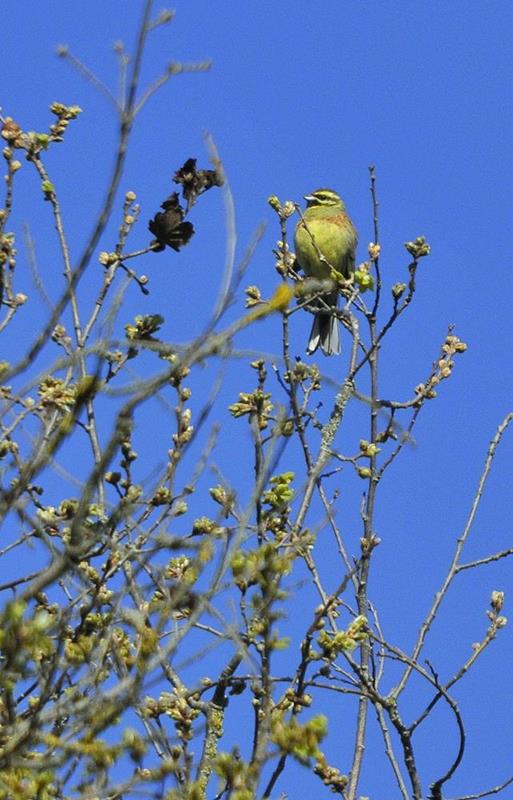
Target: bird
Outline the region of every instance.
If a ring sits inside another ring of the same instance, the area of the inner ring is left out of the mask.
[[[303,197],[307,203],[306,209],[296,226],[294,239],[296,262],[306,276],[324,280],[330,279],[332,267],[348,279],[354,270],[358,234],[346,210],[346,206],[338,193],[332,189],[320,188]],[[327,356],[340,353],[340,336],[338,320],[335,311],[338,305],[338,290],[334,289],[325,295],[323,307],[316,311],[306,352],[311,355],[320,347],[322,352]]]

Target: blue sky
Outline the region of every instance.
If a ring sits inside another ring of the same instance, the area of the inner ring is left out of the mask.
[[[217,143],[235,198],[239,254],[263,220],[268,226],[244,284],[257,283],[266,296],[277,283],[271,251],[279,233],[266,199],[270,194],[299,201],[306,192],[325,184],[341,192],[360,234],[359,260],[363,260],[373,231],[367,166],[375,164],[378,177],[383,278],[389,286],[406,278],[408,258],[402,243],[423,233],[433,252],[420,266],[416,299],[383,350],[382,396],[406,398],[429,371],[450,322],[469,347],[435,401],[426,408],[416,430],[417,446],[406,450],[383,487],[376,523],[382,544],[376,557],[376,578],[371,591],[387,625],[406,649],[444,574],[447,559],[466,518],[490,437],[511,405],[512,190],[513,94],[513,5],[499,0],[492,2],[378,2],[290,0],[236,3],[225,0],[176,0],[176,19],[152,37],[143,69],[144,82],[151,81],[168,61],[213,61],[209,73],[178,75],[149,103],[136,124],[122,189],[136,189],[143,209],[133,248],[147,243],[145,224],[169,192],[172,172],[190,155],[207,162],[202,133],[209,131]],[[115,122],[108,103],[52,52],[63,42],[110,86],[116,87],[116,64],[111,42],[120,39],[132,46],[141,3],[112,0],[65,3],[27,1],[10,5],[0,68],[0,106],[26,129],[45,129],[52,100],[79,104],[85,111],[59,150],[55,147],[48,159],[77,254],[91,228],[111,159]],[[178,258],[169,253],[148,257],[141,270],[150,275],[151,298],[129,297],[129,313],[164,313],[163,337],[183,342],[195,335],[220,281],[224,259],[224,214],[220,197],[211,192],[192,213],[198,234]],[[450,787],[450,796],[482,790],[506,778],[511,752],[510,723],[509,665],[513,652],[507,628],[457,694],[469,721],[469,755]],[[447,619],[433,630],[432,654],[438,653],[449,676],[486,628],[485,612],[491,589],[511,589],[513,575],[507,560],[462,577],[449,598]],[[469,547],[469,557],[479,557],[510,546],[511,434],[499,454]],[[55,254],[48,209],[38,202],[36,181],[27,172],[19,183],[22,201],[14,223],[30,218],[42,274],[55,297],[62,278],[51,262]],[[17,289],[33,297],[16,324],[17,339],[3,344],[2,359],[29,340],[42,317],[28,273],[21,270]],[[272,319],[237,339],[238,346],[278,353],[279,321]],[[222,402],[232,402],[238,390],[251,388],[255,375],[244,364],[228,379]],[[292,335],[294,353],[303,353],[310,320],[294,315]],[[361,793],[378,798],[381,781],[368,766]],[[440,743],[435,724],[422,746],[426,766]],[[228,418],[221,404],[215,414],[234,438],[245,429]],[[219,455],[220,467],[233,478],[235,448]],[[321,366],[336,379],[341,367],[333,360]],[[348,443],[364,435],[359,430],[344,434]],[[358,501],[348,517],[357,526]],[[281,787],[297,797],[297,785]],[[232,314],[241,314],[242,299]]]

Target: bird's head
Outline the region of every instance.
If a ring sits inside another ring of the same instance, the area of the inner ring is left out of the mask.
[[[338,193],[333,190],[325,188],[317,189],[304,197],[308,208],[315,207],[330,207],[345,210],[345,205]]]

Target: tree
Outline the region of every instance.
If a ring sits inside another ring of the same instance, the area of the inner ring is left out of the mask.
[[[160,312],[125,318],[129,295],[149,296],[149,281],[136,265],[179,260],[195,231],[191,220],[204,192],[222,191],[229,211],[232,195],[214,144],[208,139],[211,167],[199,167],[195,157],[172,165],[174,185],[146,229],[132,188],[119,198],[133,123],[149,98],[173,75],[206,66],[173,64],[146,90],[140,88],[141,61],[149,33],[172,20],[169,12],[152,19],[152,2],[146,1],[133,60],[119,47],[120,70],[128,72],[127,90],[118,101],[119,134],[115,163],[103,206],[81,255],[74,260],[57,188],[46,162],[80,114],[78,106],[52,103],[53,124],[43,133],[25,131],[13,115],[1,118],[7,186],[0,216],[0,258],[4,333],[17,324],[31,336],[31,319],[22,313],[32,300],[15,288],[20,260],[12,229],[22,157],[39,178],[42,198],[54,221],[65,285],[25,352],[2,363],[2,482],[0,502],[4,533],[2,557],[13,573],[2,584],[0,798],[160,798],[252,800],[292,792],[298,774],[316,775],[320,792],[354,800],[365,788],[361,769],[381,749],[389,764],[394,796],[441,799],[463,758],[468,734],[454,691],[505,626],[503,591],[492,590],[486,629],[456,670],[442,678],[437,659],[424,660],[425,643],[457,576],[512,555],[513,547],[468,558],[465,549],[497,448],[513,416],[504,417],[491,441],[466,525],[457,537],[446,574],[410,648],[393,631],[384,632],[371,592],[379,538],[376,523],[383,481],[412,444],[416,423],[467,348],[450,327],[426,376],[407,400],[385,399],[380,395],[381,353],[413,303],[419,272],[430,248],[422,235],[407,242],[406,280],[389,285],[382,275],[376,173],[369,168],[375,240],[350,280],[334,272],[328,287],[299,274],[289,245],[291,229],[301,212],[297,202],[268,198],[279,229],[275,288],[267,298],[255,284],[246,288],[246,308],[241,310],[240,287],[261,235],[260,230],[237,266],[234,258],[232,213],[227,213],[228,258],[218,299],[198,323],[198,335],[184,346],[160,338],[164,317]],[[335,382],[325,375],[324,362],[296,357],[290,349],[290,327],[316,307],[334,283],[344,301],[338,316],[347,334]],[[239,370],[238,333],[259,328],[271,316],[282,326],[274,357],[252,353],[253,382],[225,404],[222,381],[227,370]],[[442,766],[426,769],[415,748],[420,731],[430,725],[449,741]],[[229,479],[215,463],[237,435],[241,474]],[[466,798],[496,794],[513,782],[509,776],[490,790],[478,788]],[[36,288],[46,297],[33,248],[29,246]],[[156,406],[167,423],[156,438],[154,425]],[[66,47],[59,54],[84,69]],[[251,483],[244,470],[252,462]]]

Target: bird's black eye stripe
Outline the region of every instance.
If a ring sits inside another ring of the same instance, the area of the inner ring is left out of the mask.
[[[329,202],[333,200],[333,196],[331,194],[323,193],[316,193],[314,196],[318,201],[323,202]]]

